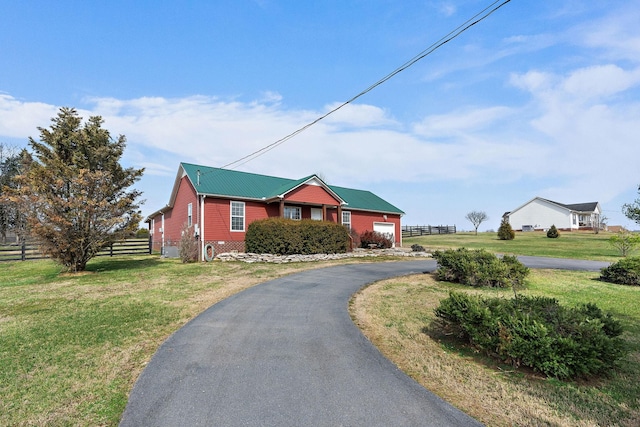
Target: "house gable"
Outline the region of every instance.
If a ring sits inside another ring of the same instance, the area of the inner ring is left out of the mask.
[[[330,194],[324,186],[309,184],[305,184],[298,187],[284,195],[284,200],[287,202],[293,202],[307,204],[335,205],[335,206],[343,204],[342,200],[337,199],[334,195]]]

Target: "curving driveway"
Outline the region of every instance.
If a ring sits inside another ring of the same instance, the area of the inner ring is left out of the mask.
[[[347,307],[350,297],[364,285],[386,278],[434,270],[437,264],[433,260],[345,265],[305,271],[261,284],[233,296],[211,307],[175,333],[160,347],[134,386],[120,425],[125,426],[472,426],[481,424],[429,392],[399,370],[368,341],[350,319]],[[608,263],[565,264],[550,258],[522,257],[523,262],[534,267],[597,270]]]

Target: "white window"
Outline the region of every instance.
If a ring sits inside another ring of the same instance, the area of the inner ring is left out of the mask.
[[[342,224],[350,230],[351,228],[351,212],[347,211],[343,211],[342,214]]]
[[[193,208],[192,203],[189,203],[188,205],[188,209],[187,226],[190,227],[191,227],[192,223]]]
[[[243,202],[231,201],[231,231],[244,231],[245,227],[245,203]]]
[[[300,220],[301,218],[301,207],[285,206],[284,209],[284,218],[296,220]]]
[[[311,215],[311,219],[313,220],[317,220],[322,221],[323,219],[323,210],[320,208],[310,208]]]

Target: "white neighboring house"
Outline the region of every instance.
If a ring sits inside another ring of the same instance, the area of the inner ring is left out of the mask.
[[[593,229],[600,225],[601,208],[598,202],[581,203],[568,205],[556,202],[539,197],[536,197],[512,211],[504,214],[513,229],[519,231],[548,230],[553,224],[558,229],[567,231],[585,229]]]

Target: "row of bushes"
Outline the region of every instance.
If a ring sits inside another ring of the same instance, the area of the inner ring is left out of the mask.
[[[610,370],[625,353],[624,341],[619,338],[622,328],[619,322],[603,312],[594,304],[588,304],[575,308],[562,307],[554,298],[519,296],[510,300],[502,298],[484,298],[463,293],[451,292],[448,298],[441,301],[439,307],[434,310],[441,327],[447,334],[454,334],[490,356],[517,367],[526,366],[547,376],[562,379],[570,379],[593,376]]]
[[[389,248],[393,246],[393,239],[388,235],[373,231],[365,231],[359,234],[353,230],[349,231],[341,224],[311,220],[304,220],[300,221],[280,218],[269,218],[264,220],[254,221],[249,225],[245,238],[245,248],[247,252],[258,253],[268,253],[282,255],[328,253],[343,253],[347,251],[352,243],[355,247],[369,248]]]
[[[279,218],[270,218],[252,222],[248,227],[245,238],[245,248],[247,252],[258,253],[266,253],[282,255],[328,253],[345,253],[349,248],[349,234],[346,228],[340,224],[322,221],[306,220],[301,221]]]

